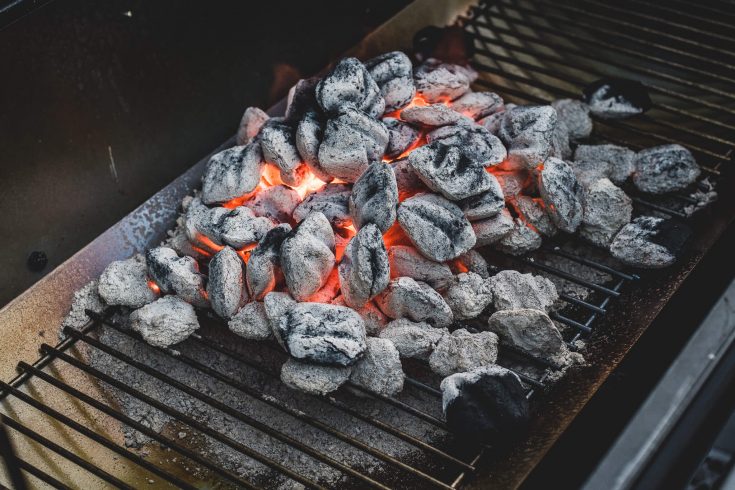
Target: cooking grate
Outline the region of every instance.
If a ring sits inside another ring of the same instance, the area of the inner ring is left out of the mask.
[[[647,115],[624,122],[596,121],[594,138],[636,148],[678,141],[692,150],[705,171],[705,178],[717,178],[734,153],[731,130],[735,128],[735,37],[727,14],[710,7],[695,7],[674,0],[663,7],[641,0],[629,0],[615,7],[592,0],[564,4],[534,0],[517,2],[487,2],[473,9],[464,23],[477,48],[473,63],[482,75],[476,84],[499,92],[505,99],[525,103],[544,103],[560,97],[578,97],[582,87],[603,76],[623,76],[641,80],[650,90],[655,105]],[[371,472],[341,461],[338,456],[309,446],[297,437],[283,433],[204,392],[195,389],[159,369],[144,364],[99,339],[102,329],[111,329],[125,336],[136,337],[111,321],[112,310],[102,315],[89,314],[93,319],[82,331],[67,330],[67,338],[54,347],[42,344],[42,357],[32,365],[19,363],[19,375],[8,383],[0,383],[0,397],[4,405],[4,424],[11,439],[34,441],[12,456],[0,430],[0,451],[8,464],[10,482],[21,487],[21,473],[28,483],[40,481],[61,489],[77,482],[58,469],[61,459],[110,487],[135,488],[137,482],[121,481],[126,474],[105,465],[89,453],[78,454],[73,444],[65,444],[40,429],[44,424],[82,436],[140,469],[151,481],[167,483],[174,487],[194,488],[191,478],[127,448],[79,413],[55,405],[56,398],[41,395],[50,391],[71,398],[73,407],[83,406],[145,435],[196,466],[206,469],[199,480],[226,482],[236,487],[255,488],[267,482],[249,481],[206,455],[200,448],[154,430],[125,414],[118,406],[95,393],[82,390],[73,381],[78,374],[113,387],[164,412],[192,430],[272,469],[278,474],[309,487],[320,487],[318,482],[253,449],[244,442],[152,397],[87,363],[80,352],[97,349],[131,368],[175,387],[180,392],[264,433],[276,444],[287,445],[343,474],[346,484],[357,487],[424,487],[457,488],[467,481],[493,452],[491,447],[470,447],[448,436],[435,440],[411,433],[402,426],[381,419],[366,411],[360,402],[340,394],[320,399],[324,406],[345,413],[358,423],[370,426],[415,448],[421,457],[393,455],[327,423],[316,413],[305,413],[292,406],[289,399],[272,398],[229,372],[223,372],[173,349],[161,350],[161,354],[189,367],[332,437],[383,463],[391,471]],[[567,327],[565,337],[571,346],[590,333],[626,284],[639,278],[616,269],[572,243],[557,242],[525,258],[512,258],[487,252],[492,264],[539,272],[576,285],[590,295],[583,299],[568,293],[561,297],[568,305],[553,318]],[[405,396],[390,398],[362,393],[446,434],[442,420],[424,405],[411,404],[411,393],[421,393],[440,405],[440,394],[424,366],[408,366]],[[277,371],[249,359],[237,349],[235,339],[205,332],[188,340],[203,350],[231,357],[244,369],[258,371],[274,383],[280,383]],[[681,218],[693,198],[681,194],[653,200],[636,195],[638,205]],[[501,347],[501,363],[513,368],[521,361],[547,367],[522,353]],[[544,387],[545,375],[523,377],[530,396]],[[30,416],[22,417],[17,405],[25,405]]]

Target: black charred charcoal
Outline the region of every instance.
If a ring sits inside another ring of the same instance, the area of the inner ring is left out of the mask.
[[[26,264],[29,270],[33,272],[39,272],[43,270],[46,266],[48,262],[48,258],[45,252],[41,251],[34,251],[29,254],[27,259]]]
[[[641,268],[661,268],[673,264],[683,251],[686,243],[691,234],[691,229],[685,225],[669,219],[665,219],[649,216],[639,216],[630,223],[624,226],[616,236],[610,246],[610,251],[613,256],[628,265]]]
[[[647,89],[640,81],[620,78],[604,78],[594,82],[586,87],[583,92],[585,101],[594,115],[603,119],[619,119],[641,114],[649,110],[653,104]]]
[[[349,201],[349,208],[355,228],[359,229],[370,223],[375,224],[381,232],[385,233],[393,224],[396,218],[396,210],[398,203],[398,189],[394,172],[390,166],[382,162],[373,162],[353,185]]]
[[[361,308],[368,301],[381,292],[388,284],[390,280],[390,269],[387,251],[380,231],[374,224],[367,224],[351,239],[345,250],[344,255],[338,269],[340,286],[345,303],[353,308]]]
[[[246,279],[249,292],[252,297],[256,300],[262,300],[266,294],[273,290],[276,284],[276,268],[279,266],[280,250],[283,240],[288,236],[291,231],[291,226],[287,224],[280,224],[269,231],[261,240],[252,252],[249,258],[246,270]]]
[[[344,58],[334,67],[332,71],[317,84],[316,91],[316,98],[319,105],[327,114],[336,115],[345,109],[350,108],[364,112],[375,119],[384,113],[385,107],[385,102],[377,84],[363,64],[355,58]]]
[[[635,162],[635,171],[633,175],[633,182],[636,187],[643,192],[654,194],[661,194],[684,189],[695,181],[699,177],[701,170],[690,151],[677,143],[649,148],[638,152]]]

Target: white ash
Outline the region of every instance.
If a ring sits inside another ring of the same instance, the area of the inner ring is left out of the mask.
[[[587,95],[587,102],[592,114],[602,119],[621,119],[626,118],[640,114],[644,112],[644,108],[640,107],[634,103],[617,90],[615,86],[607,83],[600,83],[592,92]]]
[[[338,227],[349,225],[351,222],[348,203],[352,191],[349,185],[343,184],[327,184],[308,194],[300,204],[294,209],[292,217],[296,222],[300,222],[306,218],[311,212],[319,212],[326,216],[330,223]]]
[[[443,295],[452,312],[455,320],[464,320],[478,317],[492,301],[492,291],[488,282],[479,275],[472,272],[458,274],[451,285]]]
[[[477,246],[486,246],[498,242],[509,234],[514,230],[515,222],[506,207],[500,213],[492,217],[472,222],[472,227],[476,237],[476,242]]]
[[[476,221],[492,217],[498,215],[505,207],[505,201],[502,189],[497,179],[493,175],[488,173],[491,184],[488,190],[480,194],[463,199],[458,203],[468,221]]]
[[[318,152],[318,157],[321,167],[331,175],[349,182],[354,182],[371,162],[381,160],[389,141],[389,133],[383,123],[355,109],[347,109],[338,116],[328,120],[324,134],[324,138]]]
[[[476,250],[470,250],[453,261],[449,265],[453,273],[458,274],[465,271],[457,269],[457,262],[461,263],[468,271],[476,274],[485,279],[490,277],[489,267],[487,262],[483,256]]]
[[[353,366],[350,381],[356,385],[383,396],[392,396],[402,391],[405,379],[399,353],[393,342],[388,339],[369,337],[366,342],[366,349],[362,358]]]
[[[282,337],[276,327],[281,317],[290,309],[299,303],[287,293],[283,292],[269,292],[264,298],[263,303],[266,315],[269,321],[275,338],[285,348]]]
[[[456,99],[469,91],[470,84],[473,80],[472,74],[468,70],[461,66],[444,63],[434,59],[429,59],[416,69],[414,74],[414,78],[417,91],[430,103]]]
[[[484,128],[467,119],[462,119],[455,124],[440,127],[429,132],[426,137],[428,143],[440,142],[446,145],[458,147],[467,158],[476,166],[487,167],[496,165],[504,161],[507,155],[507,151],[500,139]]]
[[[559,159],[568,160],[572,155],[570,144],[569,130],[564,121],[558,120],[553,132],[551,145],[552,149],[550,155]]]
[[[352,370],[352,366],[329,366],[321,365],[300,361],[293,358],[288,358],[282,366],[280,377],[281,381],[287,386],[293,389],[312,394],[322,396],[337,390],[338,388],[349,380]]]
[[[119,305],[137,309],[155,300],[158,296],[148,285],[149,278],[144,258],[140,254],[134,257],[126,260],[115,261],[106,267],[99,279],[98,291],[101,298],[109,305]]]
[[[384,154],[389,158],[395,158],[399,156],[419,141],[421,134],[417,127],[401,120],[391,117],[386,117],[381,120],[388,130],[389,134],[389,142]]]
[[[434,372],[442,376],[448,376],[455,373],[469,371],[484,366],[493,365],[497,359],[498,347],[498,336],[491,332],[470,333],[465,329],[457,329],[449,335],[443,336],[436,346],[429,359],[429,365]]]
[[[490,286],[493,296],[493,304],[496,310],[514,310],[527,308],[540,310],[548,312],[559,298],[555,285],[547,278],[529,273],[523,274],[517,271],[505,270],[499,272],[489,279]]]
[[[394,51],[372,58],[364,63],[372,77],[380,88],[383,97],[385,101],[385,112],[391,112],[406,106],[414,98],[415,88],[412,74],[413,68],[411,61],[405,53],[398,51]]]
[[[208,305],[204,288],[204,276],[199,273],[199,266],[195,259],[187,256],[179,257],[174,250],[166,247],[158,247],[147,251],[146,256],[146,261],[148,272],[153,280],[159,287],[163,293],[177,295],[184,300],[196,306],[204,307]]]
[[[263,126],[258,136],[262,151],[264,160],[275,165],[280,170],[282,179],[286,184],[293,185],[298,185],[298,181],[295,177],[296,168],[301,164],[301,157],[296,147],[295,138],[295,128],[290,124],[277,118],[272,118]]]
[[[316,97],[316,87],[319,81],[319,77],[311,77],[306,79],[300,79],[289,91],[287,98],[287,102],[285,118],[288,122],[298,122],[309,112],[317,112],[319,109]]]
[[[370,164],[363,174],[359,177],[353,186],[349,200],[349,209],[353,224],[358,230],[368,224],[374,224],[383,234],[392,226],[396,219],[396,210],[398,203],[398,189],[394,172],[390,166],[382,162],[375,162]]]
[[[686,205],[682,210],[687,216],[690,216],[717,200],[718,194],[715,190],[715,186],[708,177],[698,182],[696,190],[689,194],[689,198],[694,200],[695,202]]]
[[[610,165],[607,161],[601,160],[576,160],[568,162],[572,169],[578,182],[583,188],[587,188],[597,181],[604,178],[610,179]]]
[[[165,296],[133,312],[130,316],[131,328],[140,334],[148,344],[158,347],[169,347],[186,339],[199,328],[199,323],[192,305],[175,296]]]
[[[266,188],[257,193],[253,199],[244,203],[244,206],[252,210],[257,217],[265,217],[278,222],[288,222],[292,215],[295,208],[301,201],[299,194],[294,190],[284,185],[277,185]]]
[[[338,267],[340,288],[345,301],[350,307],[360,308],[386,288],[390,280],[390,267],[387,253],[380,230],[374,224],[368,224],[359,230],[346,247],[342,260]]]
[[[606,173],[600,176],[608,177],[615,184],[620,185],[625,182],[635,169],[636,152],[628,148],[616,145],[608,144],[600,145],[580,145],[575,149],[574,160],[579,161],[597,162],[601,166],[607,167]]]
[[[329,114],[337,114],[346,109],[356,109],[363,112],[374,118],[382,115],[385,110],[385,101],[382,96],[379,87],[366,68],[357,58],[344,58],[338,62],[331,72],[318,83],[316,89],[316,98],[322,110]]]
[[[321,166],[318,156],[318,152],[323,138],[324,130],[324,123],[316,112],[312,111],[306,113],[298,124],[295,135],[295,142],[297,149],[303,160],[314,174],[324,182],[328,182],[332,180],[331,175]]]
[[[260,181],[263,163],[263,157],[259,141],[245,145],[233,147],[218,153],[210,158],[202,180],[202,188],[201,199],[206,204],[213,204],[225,202],[250,193],[255,190]]]
[[[414,150],[408,157],[408,161],[427,187],[441,194],[448,199],[456,201],[480,194],[491,189],[495,183],[493,179],[483,166],[473,162],[458,146],[448,146],[441,142],[434,142]]]
[[[237,145],[247,145],[256,137],[265,123],[269,118],[268,114],[261,109],[256,107],[248,107],[245,111],[240,122],[236,136],[236,141]]]
[[[291,226],[286,223],[277,226],[270,230],[261,240],[250,255],[246,271],[246,283],[251,296],[256,300],[260,300],[275,288],[277,280],[277,269],[280,265],[280,250],[283,240],[288,236],[291,231]]]
[[[555,109],[550,106],[517,106],[505,111],[498,134],[508,148],[509,162],[519,169],[533,168],[546,161],[552,150],[552,142],[554,130],[557,122],[557,115]]]
[[[401,111],[401,118],[406,122],[423,126],[432,127],[438,127],[456,123],[466,117],[441,103],[436,103],[423,106],[411,106],[406,108]]]
[[[495,248],[500,251],[512,255],[521,255],[537,249],[542,245],[542,239],[540,234],[525,222],[518,218],[513,221],[513,226],[509,233],[506,234],[495,243]]]
[[[274,225],[271,219],[264,217],[257,217],[253,211],[249,208],[244,206],[240,206],[230,210],[224,215],[218,227],[219,233],[219,241],[236,249],[240,249],[256,243],[261,240]]]
[[[528,170],[518,169],[511,172],[505,172],[494,174],[500,185],[503,193],[506,198],[513,197],[523,193],[527,193],[532,194],[536,191],[535,180],[533,177],[536,173],[531,174]]]
[[[593,123],[589,115],[590,111],[588,106],[583,101],[572,99],[560,99],[555,101],[551,104],[557,112],[558,119],[564,122],[569,132],[569,138],[574,141],[580,140],[589,137],[593,129]]]
[[[167,231],[167,238],[163,241],[161,245],[174,249],[179,256],[187,255],[199,260],[207,258],[207,255],[190,241],[186,234],[185,227],[185,215],[180,215],[177,219],[175,228]]]
[[[376,303],[386,316],[394,319],[407,318],[416,322],[428,322],[435,326],[440,327],[451,325],[453,318],[452,312],[449,306],[439,293],[438,293],[427,284],[407,277],[400,277],[392,280],[383,292],[377,296]]]
[[[334,266],[335,260],[335,243],[334,234],[328,220],[322,213],[314,212],[306,217],[290,235],[283,240],[280,251],[281,268],[284,274],[287,286],[292,295],[298,300],[304,300],[319,290],[326,282]]]
[[[209,208],[203,203],[198,195],[191,200],[185,210],[184,227],[188,239],[194,244],[202,246],[200,242],[202,236],[206,237],[218,245],[222,244],[220,235],[222,222],[230,210],[223,207],[217,207]]]
[[[372,336],[377,336],[382,331],[389,321],[388,316],[387,318],[373,301],[369,301],[359,308],[353,308],[363,319],[365,323],[365,327],[367,335]],[[331,302],[331,304],[342,306],[347,306],[342,295],[335,297]]]
[[[446,328],[435,328],[425,322],[414,322],[404,318],[400,318],[388,323],[385,328],[380,332],[379,337],[390,340],[396,347],[399,352],[401,357],[428,360],[429,356],[441,339],[450,334]]]
[[[243,338],[253,340],[266,340],[273,337],[272,331],[263,302],[254,301],[244,305],[228,322],[228,326],[229,330]]]
[[[660,194],[684,189],[695,181],[702,171],[690,151],[679,144],[672,144],[654,147],[640,151],[637,155],[635,163],[635,171],[633,175],[633,182],[637,189],[647,193]]]
[[[107,306],[99,295],[98,291],[99,285],[98,280],[93,280],[78,290],[74,292],[71,306],[61,325],[61,331],[60,336],[64,338],[63,328],[70,327],[78,330],[84,327],[92,319],[86,314],[86,309],[101,315]]]
[[[317,303],[301,302],[286,309],[276,320],[274,330],[291,356],[297,359],[324,365],[348,366],[354,364],[364,352],[366,335],[364,322],[358,313],[350,308],[334,305]]]
[[[504,103],[501,97],[494,93],[490,92],[469,92],[450,103],[452,109],[476,120],[504,110]]]
[[[602,247],[608,247],[613,238],[622,227],[630,222],[633,210],[632,201],[623,190],[616,186],[608,179],[603,178],[597,181],[584,190],[584,213],[582,223],[579,231],[581,236],[595,245]]]
[[[672,264],[681,252],[691,232],[685,225],[677,223],[669,219],[665,219],[649,216],[639,216],[623,227],[613,240],[610,246],[610,253],[617,259],[628,265],[643,268],[661,268]]]
[[[543,311],[532,309],[518,309],[516,310],[504,310],[495,312],[488,321],[488,328],[499,336],[501,342],[531,355],[532,357],[549,361],[559,365],[569,364],[569,351],[561,334],[547,314]]]
[[[407,158],[406,158],[390,163],[396,178],[396,183],[399,195],[403,198],[422,192],[427,192],[429,190],[409,163]]]
[[[230,247],[225,247],[214,255],[209,264],[207,289],[207,294],[212,310],[224,319],[229,319],[247,302],[248,297],[243,268],[243,262],[239,255]]]
[[[428,259],[421,254],[413,247],[401,245],[396,245],[388,248],[388,256],[390,264],[390,272],[392,280],[399,277],[408,277],[428,284],[434,289],[438,291],[446,289],[453,280],[452,271],[448,265]]]
[[[581,188],[570,166],[564,161],[554,158],[549,158],[545,163],[539,179],[539,190],[544,201],[547,205],[552,219],[558,228],[569,233],[575,232],[582,220]]]
[[[515,104],[507,104],[504,109],[493,114],[487,116],[477,121],[477,123],[481,125],[491,133],[497,136],[499,132],[502,121],[505,115],[505,111],[510,109]]]
[[[397,219],[401,227],[406,233],[411,241],[422,254],[431,259],[440,262],[455,258],[474,247],[476,238],[471,225],[457,205],[437,195],[429,194],[420,194],[404,200],[398,207]]]
[[[526,223],[530,225],[534,228],[541,234],[548,237],[552,237],[556,234],[558,230],[548,213],[545,205],[542,199],[536,198],[532,198],[528,196],[518,196],[514,201],[517,210],[520,216],[522,216]]]

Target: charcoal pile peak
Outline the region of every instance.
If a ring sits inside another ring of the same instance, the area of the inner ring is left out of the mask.
[[[672,144],[636,152],[622,147],[589,143],[595,129],[590,115],[600,111],[600,101],[558,100],[549,105],[521,106],[506,102],[494,92],[475,92],[470,87],[478,75],[472,68],[429,59],[416,67],[404,52],[392,52],[364,62],[352,57],[339,61],[325,77],[302,80],[290,91],[285,117],[270,117],[260,109],[248,108],[242,118],[235,146],[211,156],[199,190],[184,200],[182,215],[169,240],[143,256],[111,264],[99,280],[99,293],[106,303],[131,309],[134,328],[156,347],[179,343],[198,328],[194,307],[209,310],[226,321],[231,331],[250,340],[275,340],[290,355],[281,372],[285,385],[322,396],[348,382],[385,396],[401,391],[404,378],[400,358],[422,358],[442,378],[448,419],[461,432],[472,431],[463,416],[475,417],[485,434],[505,435],[501,416],[519,422],[528,416],[518,377],[495,365],[501,343],[560,365],[581,361],[570,353],[550,315],[560,297],[553,283],[542,277],[507,270],[492,275],[478,247],[490,247],[518,256],[539,248],[545,238],[572,233],[635,267],[662,267],[672,263],[682,248],[687,230],[668,220],[650,216],[632,218],[632,203],[623,185],[656,195],[685,189],[699,177],[699,168],[688,149]],[[474,413],[477,403],[487,404],[493,398],[491,413]]]

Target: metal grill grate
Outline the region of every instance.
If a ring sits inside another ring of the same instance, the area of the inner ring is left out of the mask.
[[[66,339],[54,347],[42,344],[42,357],[32,365],[20,362],[16,379],[0,385],[6,431],[22,450],[13,458],[0,431],[0,451],[15,471],[9,480],[18,488],[22,478],[35,486],[39,481],[60,489],[77,482],[59,468],[74,465],[86,480],[117,488],[135,488],[143,480],[127,481],[117,465],[107,466],[93,454],[76,452],[74,444],[41,430],[46,427],[91,441],[138,469],[145,479],[186,489],[217,481],[234,487],[257,488],[268,482],[250,480],[217,461],[196,446],[155,430],[125,414],[115,403],[73,382],[81,376],[112,387],[172,417],[183,426],[273,470],[284,478],[317,489],[322,484],[203,421],[141,391],[90,364],[81,353],[96,350],[175,389],[182,394],[255,429],[277,444],[285,445],[344,475],[344,487],[421,487],[458,488],[481,467],[483,459],[492,456],[492,447],[470,447],[451,438],[438,414],[440,394],[425,365],[407,366],[406,397],[384,398],[361,390],[363,395],[444,434],[440,438],[425,437],[370,413],[353,397],[338,395],[320,398],[326,409],[340,411],[356,422],[411,446],[415,451],[406,456],[390,453],[324,420],[319,413],[304,413],[285,398],[273,398],[234,373],[205,364],[190,355],[171,349],[158,349],[164,356],[308,426],[380,462],[386,471],[369,471],[341,460],[337,455],[312,446],[220,400],[214,395],[192,387],[157,367],[147,365],[100,339],[103,328],[137,339],[135,335],[111,321],[112,310],[103,315],[89,314],[94,320],[80,331],[68,330]],[[729,130],[735,129],[735,37],[730,23],[721,22],[729,15],[703,6],[693,15],[681,9],[692,8],[676,0],[662,8],[642,0],[627,0],[624,8],[588,0],[568,4],[534,0],[515,3],[500,1],[475,7],[464,24],[478,48],[473,62],[482,75],[477,83],[521,103],[545,103],[560,97],[578,97],[581,87],[602,76],[611,75],[641,79],[651,91],[655,106],[646,116],[623,122],[596,121],[595,138],[636,148],[676,141],[692,149],[710,178],[719,176],[735,145]],[[568,306],[553,316],[564,327],[569,346],[590,333],[626,284],[639,278],[616,268],[573,243],[551,243],[530,256],[517,259],[488,252],[489,261],[499,267],[534,271],[578,286],[585,296],[561,295]],[[48,393],[71,400],[71,408],[92,408],[95,414],[136,430],[203,471],[195,479],[130,449],[89,420]],[[271,383],[280,383],[278,371],[249,358],[237,348],[237,339],[206,331],[186,341],[201,350],[229,357],[245,370],[256,371]],[[514,369],[520,363],[536,367],[534,376],[521,375],[531,396],[544,387],[546,363],[501,345],[500,362]],[[661,200],[636,197],[637,204],[677,217],[687,216],[683,209],[692,199],[683,194]],[[412,403],[412,393],[428,397],[432,405]],[[275,356],[286,355],[270,344],[261,345]],[[692,26],[691,19],[707,25],[708,30]]]

